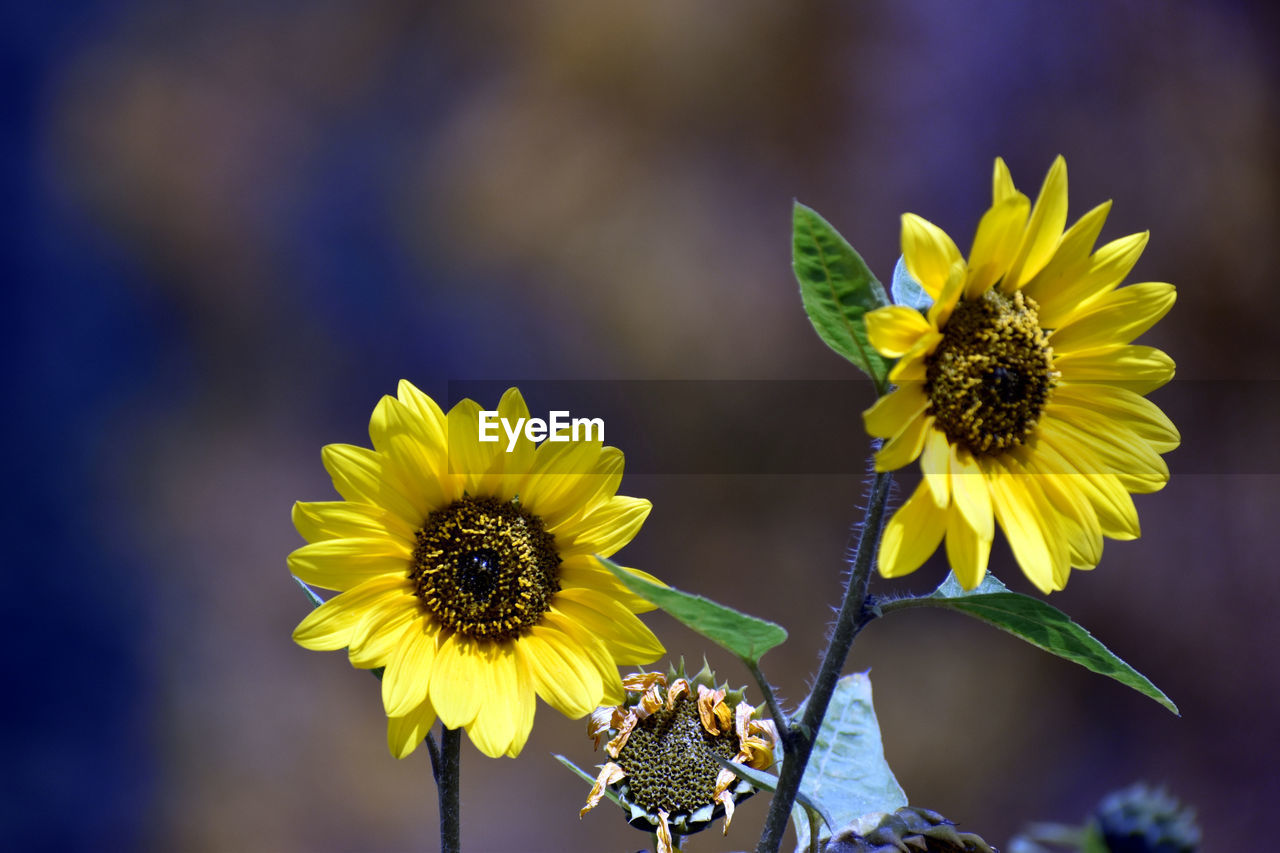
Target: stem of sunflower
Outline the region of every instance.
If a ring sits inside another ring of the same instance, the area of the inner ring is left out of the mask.
[[[442,724],[441,747],[438,753],[433,747],[430,751],[438,792],[442,853],[460,853],[460,816],[459,787],[461,730],[445,728]],[[427,737],[428,745],[434,747],[432,736]]]
[[[776,853],[779,849],[814,743],[849,652],[858,633],[876,615],[867,607],[870,573],[885,521],[885,508],[892,476],[888,472],[875,474],[870,483],[870,498],[856,547],[840,611],[823,656],[821,665],[801,721],[792,723],[789,737],[785,739],[785,761],[755,853]],[[871,450],[879,449],[877,441]]]
[[[790,721],[787,715],[778,702],[770,684],[761,671],[758,662],[743,658],[743,662],[753,675],[764,696],[767,706],[785,746],[790,737]]]

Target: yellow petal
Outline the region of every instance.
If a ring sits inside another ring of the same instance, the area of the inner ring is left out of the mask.
[[[433,676],[433,665],[437,655],[438,630],[420,618],[404,631],[387,664],[381,681],[383,705],[388,716],[403,716],[428,699],[428,684]]]
[[[505,500],[510,500],[515,497],[523,486],[526,476],[533,466],[536,452],[536,444],[526,436],[523,428],[519,431],[513,447],[504,429],[499,427],[499,450],[495,455],[495,462],[481,479],[478,488],[480,493],[496,495]],[[500,420],[513,425],[530,417],[529,409],[518,389],[513,386],[505,392],[498,405],[497,409]]]
[[[924,394],[922,383],[909,382],[890,393],[879,398],[874,405],[863,413],[864,425],[867,432],[874,437],[887,438],[896,435],[912,422],[922,416],[929,403],[929,398]]]
[[[393,655],[403,633],[410,625],[423,619],[420,602],[410,593],[402,598],[388,602],[386,606],[376,609],[370,609],[352,633],[348,651],[349,660],[355,668],[370,669],[386,666]]]
[[[876,470],[881,472],[895,470],[904,466],[915,460],[922,451],[926,437],[933,427],[935,419],[932,415],[924,415],[909,422],[904,428],[885,444],[875,457]]]
[[[603,683],[597,670],[584,653],[562,632],[548,625],[534,625],[516,644],[517,652],[525,662],[536,691],[551,707],[571,718],[583,717],[596,707],[603,690]]]
[[[1048,264],[1024,286],[1023,292],[1039,302],[1044,298],[1050,298],[1054,289],[1088,269],[1092,250],[1111,207],[1111,202],[1107,201],[1097,206],[1084,215],[1066,231],[1057,250]]]
[[[1007,165],[1002,158],[997,157],[994,164],[993,177],[993,204],[998,204],[1015,195],[1016,191]]]
[[[516,686],[509,712],[514,723],[514,728],[511,742],[506,752],[507,757],[517,757],[526,744],[534,722],[536,698],[535,688],[524,657],[516,650]]]
[[[314,650],[334,650],[347,647],[351,642],[352,635],[371,609],[377,609],[380,603],[398,598],[404,594],[408,582],[402,577],[391,575],[374,578],[334,597],[307,615],[292,633],[294,641],[306,648]]]
[[[886,525],[880,545],[878,562],[880,574],[888,578],[903,576],[914,571],[936,550],[946,529],[946,512],[935,504],[926,486],[922,483],[905,503],[895,512]]]
[[[990,492],[986,477],[971,453],[963,448],[953,445],[948,457],[951,479],[952,493],[956,508],[979,538],[989,541],[994,537],[994,523]]]
[[[921,336],[930,332],[932,328],[923,315],[916,309],[899,305],[892,305],[873,310],[864,315],[869,342],[882,355],[892,358],[898,358],[910,350]]]
[[[561,589],[552,602],[552,608],[583,627],[600,639],[616,663],[621,665],[650,663],[661,657],[665,650],[654,634],[631,612],[623,605],[590,590],[578,589]]]
[[[1015,192],[1012,196],[993,206],[984,214],[978,226],[968,260],[968,267],[964,298],[971,300],[976,299],[992,285],[1003,277],[1011,264],[1026,226],[1030,203],[1026,196]]]
[[[1065,160],[1060,156],[1054,160],[1030,215],[1025,233],[1016,255],[1001,285],[1002,290],[1009,292],[1015,291],[1037,274],[1049,261],[1058,247],[1062,238],[1067,214],[1067,176]]]
[[[1140,256],[1147,243],[1149,232],[1142,232],[1116,240],[1104,246],[1078,270],[1073,270],[1061,279],[1044,288],[1039,296],[1028,292],[1039,304],[1039,323],[1044,328],[1055,328],[1068,324],[1074,318],[1086,312],[1095,299],[1115,289],[1128,274]]]
[[[599,488],[599,481],[595,479],[602,453],[599,440],[573,442],[544,442],[537,448],[530,472],[520,489],[522,503],[533,513],[542,518],[549,528],[554,527],[582,511],[584,502]]]
[[[1023,572],[1042,592],[1047,593],[1059,588],[1055,582],[1055,558],[1046,535],[1045,522],[1040,517],[1036,503],[1021,476],[1013,474],[999,460],[986,460],[983,466],[989,480],[995,515]]]
[[[431,445],[447,447],[447,419],[443,412],[433,399],[421,391],[407,380],[401,380],[398,385],[398,398],[402,404],[415,413],[424,433],[424,437]]]
[[[1108,385],[1062,383],[1054,391],[1054,400],[1061,404],[1098,413],[1121,423],[1150,445],[1157,453],[1167,453],[1180,445],[1180,433],[1170,419],[1152,402],[1129,390]]]
[[[923,383],[926,378],[926,357],[934,351],[938,344],[942,341],[943,335],[938,332],[932,332],[922,337],[908,353],[898,360],[889,373],[889,378],[891,382],[901,386],[911,383]]]
[[[1097,472],[1144,478],[1156,478],[1166,482],[1169,475],[1167,464],[1152,447],[1125,424],[1101,414],[1090,408],[1073,406],[1055,398],[1046,407],[1045,414],[1047,418],[1052,418],[1062,438],[1057,443],[1061,449],[1064,440],[1071,448],[1070,453],[1080,467],[1086,464],[1085,460],[1092,460]]]
[[[397,469],[390,465],[385,457],[373,450],[345,444],[330,444],[322,448],[322,461],[332,480],[335,488],[342,497],[349,501],[382,507],[401,519],[414,529],[420,527],[425,518],[407,496],[408,488],[402,481]]]
[[[1031,498],[1033,508],[1049,549],[1051,557],[1053,588],[1059,590],[1065,588],[1070,572],[1071,543],[1078,524],[1074,516],[1065,516],[1057,511],[1045,492],[1044,486],[1046,478],[1018,467],[1017,475]]]
[[[1053,367],[1058,370],[1064,383],[1089,383],[1095,386],[1102,383],[1123,388],[1135,394],[1147,394],[1169,382],[1175,376],[1175,365],[1172,359],[1162,351],[1151,347],[1135,345],[1112,345],[1057,355]]]
[[[600,693],[592,700],[592,706],[622,704],[626,698],[618,671],[617,663],[609,653],[602,640],[584,627],[553,608],[544,614],[543,623],[560,631],[579,649],[581,656],[593,666],[600,678]]]
[[[963,588],[969,590],[976,588],[982,581],[986,572],[993,537],[982,537],[975,532],[960,513],[954,509],[947,514],[946,541],[946,551],[950,567]]]
[[[513,709],[519,687],[515,651],[511,642],[493,642],[481,651],[480,674],[484,682],[484,698],[473,721],[467,728],[467,733],[477,749],[488,757],[497,758],[507,753],[515,736],[516,722]]]
[[[914,214],[907,213],[902,216],[901,241],[905,263],[912,276],[935,301],[940,298],[949,276],[953,264],[963,260],[953,241],[942,229]]]
[[[615,496],[620,484],[624,468],[624,458],[622,452],[613,447],[603,447],[590,472],[578,475],[576,481],[567,481],[571,488],[559,499],[563,506],[552,516],[544,517],[544,522],[552,532],[561,525],[584,517],[601,505]]]
[[[656,605],[630,592],[606,569],[592,555],[579,555],[565,558],[560,567],[560,581],[563,589],[582,588],[591,590],[618,602],[634,613],[648,612],[656,609]],[[650,574],[637,569],[622,567],[627,571],[653,583],[662,584],[661,580]]]
[[[956,305],[964,293],[964,288],[966,277],[966,268],[963,261],[956,261],[952,266],[941,292],[927,312],[927,319],[931,326],[938,329],[944,329]]]
[[[928,486],[935,503],[940,508],[945,508],[950,501],[951,481],[949,458],[952,448],[944,432],[935,426],[927,433],[921,457],[921,468],[923,479]]]
[[[385,457],[385,465],[394,466],[399,481],[405,484],[405,495],[422,517],[453,502],[459,495],[453,476],[448,473],[447,448],[443,445],[427,445],[421,422],[396,398],[384,396],[376,406],[371,418],[369,431],[375,450]]]
[[[1034,449],[1037,463],[1045,470],[1066,475],[1070,483],[1090,504],[1096,513],[1101,531],[1108,537],[1120,540],[1136,539],[1140,534],[1139,520],[1131,497],[1113,474],[1099,474],[1092,462],[1085,462],[1085,471],[1069,456],[1075,446],[1064,440],[1056,424],[1046,423],[1041,425]]]
[[[403,759],[413,752],[430,734],[436,719],[434,710],[429,702],[424,702],[404,716],[388,718],[388,746],[394,758]]]
[[[409,548],[413,547],[415,530],[400,518],[377,506],[346,501],[325,501],[321,502],[295,502],[292,513],[293,522],[297,530],[307,541],[312,543],[330,539],[389,537],[403,543]]]
[[[308,584],[326,589],[346,591],[378,576],[391,575],[404,578],[409,568],[410,553],[401,542],[388,537],[365,539],[332,539],[309,544],[292,552],[286,559],[290,572]]]
[[[486,494],[481,488],[490,469],[501,465],[501,457],[506,446],[500,435],[499,441],[485,442],[479,441],[479,423],[481,408],[474,400],[464,399],[454,406],[447,415],[449,471],[461,481],[464,490],[471,495]]]
[[[1092,568],[1100,561],[1102,552],[1102,532],[1096,514],[1086,496],[1074,483],[1079,477],[1048,472],[1043,464],[1032,453],[1024,452],[1018,456],[1024,470],[1029,476],[1033,474],[1044,496],[1066,529],[1070,551],[1071,565],[1081,568]]]
[[[437,645],[430,675],[429,695],[441,722],[448,728],[464,728],[472,723],[483,701],[487,680],[482,671],[484,663],[479,644],[453,632]]]
[[[592,513],[579,521],[572,521],[554,530],[558,550],[562,557],[591,554],[610,557],[633,539],[653,508],[648,500],[622,496],[615,496],[596,508]]]
[[[1049,341],[1055,352],[1061,354],[1090,349],[1110,344],[1127,344],[1147,330],[1170,310],[1177,298],[1173,285],[1162,283],[1143,283],[1125,287],[1107,294],[1094,301],[1087,311],[1074,315],[1070,323],[1055,330],[1050,334]]]

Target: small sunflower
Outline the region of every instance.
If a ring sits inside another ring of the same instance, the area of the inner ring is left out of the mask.
[[[401,759],[417,748],[438,718],[446,728],[464,728],[477,748],[490,757],[518,755],[532,730],[536,694],[568,717],[582,717],[603,702],[621,702],[625,694],[616,666],[652,662],[664,648],[634,614],[654,607],[628,591],[593,557],[612,555],[634,537],[651,509],[649,501],[615,495],[623,472],[623,453],[598,441],[545,442],[538,446],[522,435],[509,453],[506,442],[479,442],[479,404],[465,399],[445,415],[433,400],[407,381],[400,382],[397,397],[382,397],[369,424],[373,450],[341,444],[325,446],[321,457],[343,501],[295,503],[292,520],[309,544],[289,554],[289,571],[306,583],[341,593],[310,613],[292,633],[296,643],[315,651],[347,648],[352,665],[367,669],[383,667],[382,690],[391,753]],[[530,415],[519,390],[511,388],[498,405],[499,416],[513,423]]]
[[[610,787],[629,811],[629,824],[658,835],[660,853],[673,852],[672,831],[683,836],[703,830],[723,814],[726,833],[736,805],[756,790],[720,764],[717,758],[763,770],[772,767],[779,740],[773,721],[757,719],[759,710],[744,702],[742,692],[714,686],[714,676],[707,667],[691,678],[684,676],[682,663],[680,672],[632,674],[622,680],[628,694],[623,704],[595,709],[587,726],[597,749],[604,737],[610,737],[605,749],[611,759],[602,767],[580,816],[596,806]]]
[[[880,573],[891,578],[916,570],[945,539],[949,563],[963,587],[976,588],[985,574],[996,522],[1002,529],[1023,572],[1044,593],[1064,588],[1071,568],[1091,569],[1100,561],[1103,537],[1132,540],[1140,534],[1138,518],[1130,493],[1156,492],[1166,484],[1169,470],[1160,455],[1179,446],[1179,434],[1167,417],[1143,396],[1172,379],[1175,365],[1162,351],[1130,343],[1160,319],[1176,301],[1172,284],[1145,283],[1118,288],[1147,244],[1147,232],[1127,236],[1092,250],[1111,204],[1100,204],[1065,231],[1068,186],[1064,159],[1054,161],[1034,206],[1015,188],[1004,161],[995,160],[992,206],[980,220],[967,262],[946,232],[912,213],[902,216],[902,247],[906,268],[933,300],[926,313],[899,304],[866,314],[870,342],[882,355],[899,360],[889,375],[897,387],[863,414],[868,433],[888,440],[876,456],[877,471],[895,470],[920,458],[924,480],[887,524],[879,552]]]

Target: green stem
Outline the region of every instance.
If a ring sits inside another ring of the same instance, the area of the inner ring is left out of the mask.
[[[755,853],[777,853],[818,731],[824,718],[848,654],[858,633],[876,614],[867,607],[869,580],[885,519],[885,508],[892,476],[888,472],[875,474],[871,482],[870,498],[855,552],[840,611],[801,721],[791,726],[791,734],[777,788]]]
[[[440,761],[436,764],[436,751],[432,749],[433,768],[435,772],[438,790],[442,853],[460,853],[460,816],[459,787],[461,730],[442,727],[441,746],[439,753]]]
[[[790,739],[790,720],[777,701],[771,686],[760,669],[757,661],[743,660],[754,677],[764,696],[766,704],[785,747]]]

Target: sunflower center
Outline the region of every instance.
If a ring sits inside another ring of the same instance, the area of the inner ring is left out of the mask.
[[[416,594],[443,625],[473,639],[502,640],[514,638],[538,622],[549,607],[553,595],[559,591],[559,559],[552,534],[546,531],[541,520],[516,504],[492,498],[464,498],[431,514],[417,534],[410,575],[416,586]]]
[[[977,300],[958,302],[943,331],[943,339],[927,361],[925,389],[937,424],[951,441],[962,445],[977,455],[998,453],[1022,443],[1033,431],[1056,381],[1057,372],[1052,369],[1052,351],[1038,321],[1038,305],[1019,291],[1007,296],[992,289]]]
[[[738,738],[733,731],[712,736],[702,725],[695,701],[682,696],[672,709],[661,708],[638,723],[618,755],[617,762],[624,770],[631,800],[652,815],[664,810],[671,814],[690,813],[714,802],[715,782],[721,768],[715,757],[731,760],[739,750]]]

